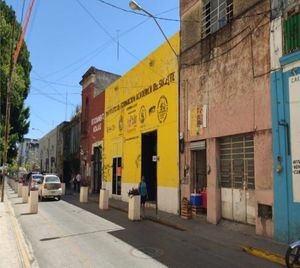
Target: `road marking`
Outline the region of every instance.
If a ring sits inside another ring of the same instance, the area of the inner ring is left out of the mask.
[[[80,259],[82,263],[88,265],[84,267],[95,267],[87,257],[81,254],[77,248],[71,243],[67,240],[66,239],[62,239],[63,242],[68,248],[74,254]],[[38,215],[48,226],[48,227],[54,231],[58,237],[63,237],[63,233],[56,227],[51,223],[39,212]]]
[[[271,252],[261,249],[251,247],[247,246],[241,246],[242,250],[252,255],[265,259],[278,264],[285,266],[285,259],[283,256],[275,254]]]

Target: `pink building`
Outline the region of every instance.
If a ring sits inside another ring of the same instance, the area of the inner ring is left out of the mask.
[[[272,128],[271,115],[269,42],[270,34],[268,11],[270,7],[269,1],[209,0],[197,0],[191,1],[181,0],[181,42],[180,129],[181,143],[185,145],[181,150],[180,160],[181,196],[189,198],[191,193],[207,190],[207,220],[212,223],[217,224],[222,218],[234,221],[255,225],[257,233],[269,236],[273,236],[273,221],[272,217],[273,203],[272,149]]]

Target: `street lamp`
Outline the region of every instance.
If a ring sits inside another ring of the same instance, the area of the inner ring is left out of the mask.
[[[163,30],[153,14],[152,14],[146,10],[141,7],[136,1],[132,0],[129,1],[129,6],[132,10],[137,11],[142,11],[154,20],[159,29],[167,42],[171,49],[175,55],[178,60],[178,55],[173,47],[169,41]]]
[[[34,128],[34,127],[30,129],[38,131],[42,134],[44,133],[38,128]]]
[[[160,25],[157,20],[156,17],[146,10],[142,8],[143,7],[136,2],[137,1],[131,0],[129,2],[129,7],[134,11],[142,11],[147,15],[152,18],[158,27],[160,31],[164,37],[169,46],[176,57],[178,67],[179,69],[180,62],[179,64],[180,60],[179,55],[178,55],[168,39]],[[158,201],[157,186],[156,189],[156,216],[158,213]],[[178,195],[179,197],[179,211],[180,209],[180,204],[181,194],[179,189]],[[179,80],[180,79],[180,75],[178,71],[178,80]],[[180,83],[178,81],[178,87]],[[178,123],[178,128],[179,126],[179,121]],[[179,98],[178,97],[178,102],[179,102]],[[178,108],[179,106],[179,104],[178,103]],[[180,188],[180,186],[178,187]]]

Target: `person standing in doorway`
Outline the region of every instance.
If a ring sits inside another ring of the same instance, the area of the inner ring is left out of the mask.
[[[80,192],[81,177],[80,173],[79,172],[76,176],[77,191]]]
[[[139,184],[139,188],[138,186],[139,193],[141,197],[141,207],[142,209],[141,214],[143,218],[145,215],[145,204],[148,197],[147,187],[144,176],[141,177],[141,182]]]

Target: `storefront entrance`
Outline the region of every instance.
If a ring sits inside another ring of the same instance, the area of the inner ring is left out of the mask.
[[[199,193],[206,190],[207,184],[207,174],[206,165],[207,167],[206,160],[206,150],[204,149],[202,150],[193,150],[191,151],[192,157],[192,166],[191,164],[192,172],[192,183],[191,188],[192,186],[191,192],[198,193]]]
[[[154,132],[150,132],[142,134],[142,173],[141,175],[145,177],[145,181],[147,186],[149,201],[156,201],[157,199],[157,131],[152,131]]]
[[[102,183],[102,148],[99,146],[94,148],[94,154],[93,152],[94,157],[93,166],[93,184],[92,186],[93,192],[98,193],[100,191]]]

